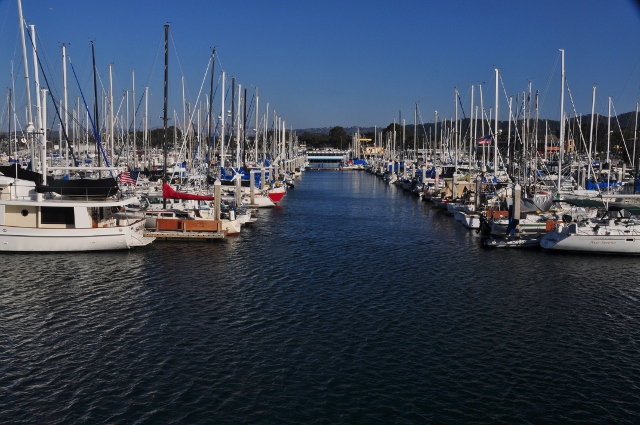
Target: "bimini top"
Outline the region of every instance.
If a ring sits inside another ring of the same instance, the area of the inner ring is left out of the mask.
[[[608,207],[608,211],[619,211],[624,210],[628,211],[631,215],[638,216],[640,216],[640,205],[634,204],[611,203],[610,203]]]
[[[573,199],[569,199],[554,200],[552,201],[557,203],[562,202],[578,207],[589,208],[601,208],[605,207],[604,202],[598,200],[592,199],[586,199],[577,198]]]

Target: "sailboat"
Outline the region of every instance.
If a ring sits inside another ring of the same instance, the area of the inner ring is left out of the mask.
[[[640,206],[632,204],[610,203],[606,208],[606,212],[599,218],[583,220],[576,220],[569,214],[565,215],[563,221],[557,224],[554,229],[542,237],[539,245],[544,249],[552,251],[571,251],[597,253],[622,254],[640,254]],[[596,200],[564,200],[573,205],[589,206],[596,208],[604,208],[604,203]]]

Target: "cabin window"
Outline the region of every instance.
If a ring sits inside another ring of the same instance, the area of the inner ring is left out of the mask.
[[[24,217],[27,217],[29,213],[30,212],[26,209],[24,209],[21,211],[21,215]]]
[[[41,224],[57,224],[74,225],[74,207],[41,207]]]

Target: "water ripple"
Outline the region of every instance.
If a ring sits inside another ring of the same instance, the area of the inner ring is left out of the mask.
[[[0,306],[0,423],[286,423],[299,424],[368,423],[636,423],[640,421],[639,301],[638,266],[629,258],[547,254],[539,251],[482,251],[476,234],[401,191],[365,173],[308,172],[277,208],[259,212],[260,223],[229,240],[212,243],[155,243],[146,248],[125,252],[65,255],[3,255]]]

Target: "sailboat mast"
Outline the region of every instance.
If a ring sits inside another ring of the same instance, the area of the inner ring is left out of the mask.
[[[413,110],[413,154],[416,160],[418,158],[418,106],[418,102],[416,102],[416,108],[414,112]]]
[[[234,136],[235,126],[236,126],[235,117],[236,112],[235,109],[235,88],[236,84],[235,81],[235,77],[232,77],[231,98],[231,117],[230,140],[230,145],[233,140]],[[232,166],[233,166],[238,164],[232,164]],[[236,157],[236,162],[237,160],[237,155]]]
[[[225,104],[225,80],[226,74],[224,70],[222,70],[221,91],[221,122],[220,145],[220,158],[219,175],[221,172],[225,165],[225,154],[224,150],[225,146],[225,121],[226,117]]]
[[[30,89],[29,69],[25,37],[25,23],[23,17],[21,0],[17,0],[19,16],[19,22],[22,46],[23,59],[24,63],[24,69],[25,87],[27,98],[26,112],[27,114],[27,127],[26,129],[32,161],[31,162],[31,171],[35,171],[34,153],[33,132],[34,132],[32,110],[32,103]],[[35,96],[40,96],[37,92]]]
[[[435,111],[434,112],[434,140],[433,149],[434,147],[433,155],[433,159],[434,167],[436,164],[436,160],[438,144],[437,130],[438,120],[438,114],[437,110]]]
[[[235,166],[238,167],[240,166],[241,156],[241,134],[240,129],[242,125],[241,119],[241,115],[240,110],[241,112],[242,92],[242,85],[238,83],[238,94],[237,92],[238,101],[236,107],[236,127],[235,125],[236,133],[236,149]]]
[[[258,141],[259,121],[258,123],[259,117],[259,103],[258,88],[256,85],[255,90],[255,96],[256,100],[255,111],[255,149],[254,147],[255,153],[254,159],[256,166],[258,162]]]
[[[497,176],[498,170],[498,127],[499,123],[498,119],[499,101],[499,69],[496,67],[495,72],[496,81],[495,82],[496,86],[495,91],[495,115],[494,136],[495,140],[494,141],[494,176]]]
[[[457,87],[454,88],[455,96],[454,100],[455,104],[455,115],[454,138],[454,180],[455,185],[455,174],[457,173],[458,163],[458,151],[459,139],[458,141],[459,133],[458,128],[459,118],[458,111],[459,113],[458,104],[458,91]],[[452,190],[454,191],[453,196],[454,199],[456,197],[455,192],[455,187],[452,186]]]
[[[101,167],[101,153],[99,147],[99,136],[100,130],[98,110],[97,80],[96,76],[97,72],[95,60],[95,54],[94,43],[95,42],[91,41],[92,51],[93,72],[94,92],[94,115],[96,131],[96,150],[98,161],[98,167]]]
[[[636,188],[638,176],[638,174],[640,166],[640,158],[636,158],[635,156],[635,152],[637,152],[637,142],[638,120],[639,104],[640,103],[636,102],[635,126],[634,133],[634,153],[635,167],[635,171],[633,180],[634,184],[634,195],[636,192]]]
[[[134,166],[138,167],[138,159],[136,141],[136,111],[137,107],[136,107],[135,84],[135,73],[134,69],[131,70],[132,76],[132,101],[131,107],[132,105],[133,121],[133,134],[132,143],[134,155]]]
[[[471,166],[472,156],[472,148],[474,137],[473,139],[474,129],[474,85],[472,85],[471,88],[470,106],[469,137],[468,168],[470,175],[472,170]]]
[[[592,176],[592,166],[593,162],[592,157],[593,133],[594,119],[595,108],[596,90],[596,86],[593,86],[592,99],[591,117],[590,130],[589,140],[588,157],[588,174],[589,172],[588,178]]]
[[[68,97],[67,80],[66,57],[66,47],[63,43],[62,48],[62,54],[63,76],[63,86],[64,106],[63,110],[64,114],[64,125],[65,131],[68,131]],[[66,140],[65,147],[65,153],[64,157],[65,159],[65,165],[68,165],[68,153],[69,151],[68,140]]]
[[[564,50],[560,48],[561,56],[561,94],[560,117],[560,138],[559,142],[558,165],[558,192],[560,192],[561,188],[562,162],[563,158],[564,144],[564,134],[565,130],[564,115],[564,102],[565,80],[564,55]]]
[[[12,90],[13,89],[9,88],[7,99],[7,108],[8,128],[9,146],[9,150],[10,156],[13,152],[14,154],[14,159],[16,159],[15,151],[13,151],[13,146],[11,142],[11,116],[12,94]]]
[[[247,115],[247,108],[246,104],[247,94],[247,88],[245,87],[244,92],[243,107],[243,111],[242,144],[242,152],[243,166],[246,170],[246,137]]]
[[[207,147],[207,151],[206,156],[208,160],[207,169],[207,175],[209,175],[210,165],[212,161],[211,154],[212,154],[211,147],[213,145],[215,146],[212,139],[212,127],[213,97],[214,82],[215,64],[215,49],[213,49],[211,58],[212,64],[210,83],[209,100],[208,104],[209,108],[208,113],[208,128]]]
[[[167,126],[168,118],[167,116],[168,112],[167,107],[168,109],[168,42],[169,24],[164,24],[165,42],[165,56],[164,79],[164,92],[163,123],[164,128],[163,139],[163,182],[167,184],[167,161],[168,139],[168,131]],[[166,199],[163,193],[163,208],[166,208]]]
[[[144,129],[143,138],[144,160],[144,166],[146,166],[147,170],[150,168],[149,148],[148,143],[148,86],[145,86],[145,108]]]
[[[42,184],[45,185],[47,184],[47,173],[46,150],[46,111],[47,93],[47,89],[41,89],[42,103],[41,101],[42,108],[40,112],[41,119],[40,117],[41,130],[39,136],[40,140],[41,160]]]
[[[607,193],[610,189],[609,185],[610,185],[611,168],[610,151],[610,146],[611,124],[611,109],[612,99],[610,96],[608,99],[608,111],[607,146],[607,150],[606,161],[608,166],[607,181]]]
[[[43,122],[45,118],[42,114],[42,107],[41,98],[38,69],[37,64],[38,62],[36,44],[35,25],[30,25],[31,32],[34,73],[34,79],[36,95],[36,125],[37,131],[40,135],[40,143],[43,143],[42,133],[43,135],[45,123]],[[40,159],[41,163],[41,169],[43,180],[43,184],[46,184],[46,178],[44,168],[44,162],[46,161],[46,157],[42,156],[42,152],[43,146],[40,151],[41,157]],[[36,165],[35,156],[31,157],[32,169]],[[33,149],[35,153],[35,145]]]
[[[110,153],[113,163],[114,153],[115,137],[114,124],[113,85],[112,64],[109,64],[109,131]]]
[[[513,165],[511,159],[512,150],[515,151],[515,146],[511,150],[511,133],[513,117],[512,108],[513,98],[511,95],[509,98],[509,116],[508,123],[507,146],[507,152],[506,156],[507,168],[511,167],[512,172],[513,170]]]

